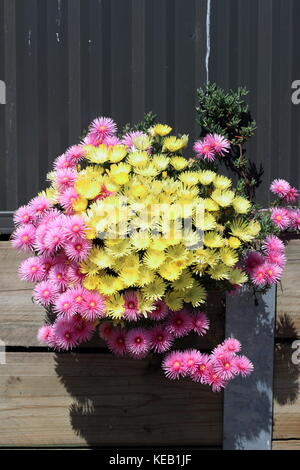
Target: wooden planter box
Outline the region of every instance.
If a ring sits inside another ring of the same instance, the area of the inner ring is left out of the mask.
[[[3,350],[0,357],[0,385],[0,446],[75,446],[79,447],[96,446],[196,446],[200,448],[237,448],[244,445],[249,447],[267,443],[273,423],[273,449],[300,448],[300,421],[299,368],[291,363],[292,343],[300,333],[300,241],[292,241],[288,248],[288,264],[282,283],[277,292],[277,322],[275,346],[274,411],[272,416],[272,389],[262,382],[260,388],[257,380],[234,381],[225,393],[214,394],[207,387],[196,384],[188,380],[170,381],[165,379],[156,359],[138,361],[113,357],[103,348],[96,347],[95,342],[76,353],[55,354],[40,347],[36,339],[37,329],[44,321],[44,310],[30,302],[31,287],[18,280],[16,273],[21,257],[11,248],[9,242],[0,242],[0,339],[5,345],[5,362]],[[269,335],[270,329],[252,332],[253,323],[243,323],[248,303],[238,305],[241,311],[236,315],[236,306],[228,310],[231,300],[227,302],[227,321],[225,326],[225,308],[221,298],[214,298],[209,301],[209,315],[212,325],[209,335],[202,339],[198,346],[208,351],[224,338],[226,326],[226,334],[237,333],[249,340],[243,352],[253,358],[260,339],[267,340],[267,350],[273,352],[274,339]],[[266,351],[261,350],[260,360],[256,367],[257,377],[264,376],[268,382],[273,365],[266,359]],[[259,396],[264,415],[252,413],[256,408],[255,401]],[[248,390],[248,395],[252,387],[250,398],[245,399]],[[260,395],[253,393],[253,386]]]

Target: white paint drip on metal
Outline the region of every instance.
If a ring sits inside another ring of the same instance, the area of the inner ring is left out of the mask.
[[[205,60],[206,74],[206,82],[208,85],[209,81],[209,69],[210,49],[210,31],[211,11],[211,0],[207,0],[207,6],[206,25],[206,56]]]

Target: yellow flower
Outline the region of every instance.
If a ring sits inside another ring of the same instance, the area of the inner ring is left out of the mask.
[[[207,170],[205,171],[198,172],[198,176],[199,182],[203,185],[207,185],[211,184],[216,176],[216,173],[212,171]]]
[[[229,282],[233,285],[240,285],[245,283],[249,280],[248,279],[247,275],[238,268],[235,268],[230,271]]]
[[[222,247],[224,244],[223,238],[217,233],[215,232],[207,232],[204,234],[203,241],[204,245],[205,245],[210,248],[215,248]]]
[[[148,313],[155,309],[155,305],[154,305],[152,300],[148,299],[147,300],[139,290],[137,293],[137,295],[139,308],[139,312],[143,314],[146,318]]]
[[[232,184],[232,181],[228,178],[226,176],[220,175],[218,175],[214,178],[213,183],[213,184],[217,189],[224,190],[228,189]]]
[[[187,136],[182,136],[182,138],[176,138],[176,136],[171,136],[164,139],[163,151],[167,150],[170,152],[176,152],[178,151],[187,145],[188,140]]]
[[[233,191],[227,190],[223,191],[219,189],[217,189],[212,193],[211,197],[214,201],[222,207],[225,207],[230,206],[235,196]]]
[[[125,311],[124,304],[124,299],[122,295],[117,293],[118,294],[112,295],[107,299],[106,304],[106,308],[108,316],[114,319],[121,319],[123,316]]]
[[[151,141],[147,135],[140,135],[142,136],[137,136],[133,138],[133,145],[139,150],[146,150],[151,147]]]
[[[91,162],[94,163],[102,164],[108,161],[109,157],[109,150],[107,146],[103,144],[102,144],[98,146],[100,147],[86,146],[85,149],[85,158]]]
[[[220,207],[214,200],[210,198],[206,198],[205,200],[204,198],[204,206],[206,210],[211,211],[218,211]]]
[[[231,234],[236,237],[243,241],[247,242],[252,240],[257,234],[260,230],[260,225],[254,221],[250,222],[249,224],[245,221],[239,218],[238,218],[231,222],[230,224]]]
[[[150,249],[146,251],[146,252],[143,259],[144,264],[150,269],[156,270],[157,268],[161,266],[165,259],[165,252],[156,250]]]
[[[120,283],[120,279],[117,277],[110,275],[104,275],[100,277],[98,281],[97,288],[101,294],[106,295],[112,295],[123,288],[124,288],[124,284]]]
[[[193,186],[197,184],[198,182],[198,176],[197,172],[186,171],[186,172],[181,173],[178,177],[180,181],[182,181],[185,185],[189,186]]]
[[[230,268],[223,263],[221,262],[216,265],[208,270],[208,274],[210,275],[212,279],[217,280],[223,280],[228,279],[230,275]]]
[[[155,272],[144,266],[141,269],[140,276],[138,280],[137,285],[140,287],[147,285],[153,281],[155,277]]]
[[[166,288],[166,284],[162,279],[157,276],[152,282],[143,287],[141,291],[144,296],[147,300],[151,300],[154,301],[162,299],[164,295]]]
[[[96,275],[92,275],[94,276],[89,276],[84,278],[83,282],[83,286],[87,289],[90,290],[94,290],[97,288],[98,284],[98,276]]]
[[[172,286],[175,291],[184,291],[193,287],[194,281],[193,277],[192,276],[188,270],[184,270],[178,279],[172,282]]]
[[[96,265],[97,265],[99,269],[111,268],[114,262],[114,260],[112,256],[108,254],[106,250],[102,248],[96,246],[90,251],[89,256],[89,260]]]
[[[178,295],[178,291],[169,291],[165,296],[164,300],[167,305],[170,309],[170,310],[175,311],[181,310],[183,306],[183,297],[182,297]]]
[[[144,250],[148,248],[151,244],[152,240],[149,236],[147,231],[136,231],[131,235],[130,239],[131,243],[135,250]]]
[[[113,181],[119,185],[123,185],[129,182],[129,174],[131,169],[130,165],[123,163],[118,163],[120,164],[115,164],[111,165],[109,173],[109,175]]]
[[[123,145],[117,145],[113,147],[112,147],[109,152],[109,161],[113,163],[117,163],[124,159],[127,154],[127,151],[125,146]]]
[[[164,155],[163,155],[158,154],[154,155],[152,159],[152,163],[156,169],[160,170],[161,171],[165,170],[168,166],[170,161],[170,159]]]
[[[181,260],[174,260],[168,259],[160,266],[159,270],[159,274],[165,279],[169,281],[174,281],[179,278],[182,272],[185,267],[185,262]]]
[[[185,169],[188,166],[189,162],[187,159],[181,156],[175,156],[170,159],[171,164],[176,171],[180,171]]]
[[[244,214],[248,213],[251,207],[251,203],[245,198],[238,196],[236,197],[235,197],[232,203],[232,205],[235,211],[240,214]]]
[[[149,162],[149,158],[147,152],[132,152],[134,153],[130,153],[127,158],[127,162],[134,167],[141,168],[145,167],[148,163]]]
[[[73,209],[77,212],[81,212],[85,211],[88,205],[88,201],[87,199],[82,197],[78,197],[77,199],[72,202],[72,205]]]
[[[154,135],[163,136],[165,136],[169,134],[172,130],[172,129],[170,126],[161,124],[158,124],[153,127],[153,131]]]
[[[239,248],[241,245],[241,241],[237,238],[232,236],[228,238],[227,242],[229,247],[235,249]]]
[[[248,228],[248,232],[254,237],[259,234],[260,230],[261,230],[261,226],[259,222],[254,220],[253,220],[249,222]]]
[[[196,282],[195,282],[193,287],[185,292],[183,298],[185,303],[191,303],[193,307],[198,307],[206,301],[207,294],[205,289],[200,283]]]
[[[79,195],[87,199],[93,199],[98,196],[101,190],[102,183],[99,177],[99,172],[86,169],[79,173],[76,180],[75,184],[75,188]]]
[[[220,249],[220,257],[223,263],[227,266],[233,266],[237,263],[238,259],[238,256],[235,250],[232,249],[227,247],[225,247]]]
[[[215,217],[211,214],[207,213],[205,213],[202,218],[201,214],[194,220],[195,226],[199,229],[205,231],[214,230],[217,224]]]

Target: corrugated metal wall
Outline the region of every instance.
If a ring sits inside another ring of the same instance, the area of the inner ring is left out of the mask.
[[[255,161],[264,163],[266,183],[260,192],[262,203],[267,201],[266,189],[272,177],[281,176],[288,178],[295,184],[299,184],[299,135],[300,107],[291,103],[291,82],[300,78],[300,64],[298,57],[300,6],[299,0],[0,0],[0,79],[5,81],[7,89],[6,105],[0,105],[0,231],[9,230],[10,212],[30,198],[43,188],[45,175],[55,157],[69,145],[76,142],[86,126],[97,115],[111,115],[121,126],[126,122],[140,120],[144,111],[153,110],[164,121],[170,122],[178,131],[189,132],[192,139],[197,133],[194,112],[196,89],[207,80],[206,62],[210,44],[209,79],[227,88],[235,88],[239,85],[246,85],[251,91],[249,102],[259,129],[249,148],[249,155]]]

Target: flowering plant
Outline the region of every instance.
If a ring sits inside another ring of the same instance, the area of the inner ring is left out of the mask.
[[[166,376],[172,379],[188,375],[194,381],[210,385],[214,391],[219,391],[237,375],[247,375],[254,369],[249,359],[238,354],[241,346],[238,340],[229,337],[208,356],[195,349],[185,351],[174,349],[176,340],[193,331],[203,336],[209,328],[209,320],[201,308],[205,303],[207,289],[215,288],[235,292],[244,283],[265,287],[279,279],[284,264],[283,243],[273,234],[263,237],[260,216],[249,200],[233,187],[230,179],[210,169],[200,168],[203,161],[221,159],[229,152],[231,144],[227,138],[215,133],[194,144],[195,158],[186,159],[182,153],[188,142],[188,136],[170,136],[172,129],[167,125],[155,124],[144,130],[130,131],[118,137],[116,124],[111,118],[94,119],[82,144],[73,146],[55,160],[53,172],[48,173],[49,187],[15,213],[16,229],[12,237],[13,246],[32,255],[21,264],[19,271],[21,279],[36,283],[32,297],[51,314],[52,321],[39,330],[38,339],[57,350],[67,350],[89,340],[96,330],[113,353],[141,359],[151,352],[165,354],[162,364]],[[273,211],[271,223],[279,220]]]

